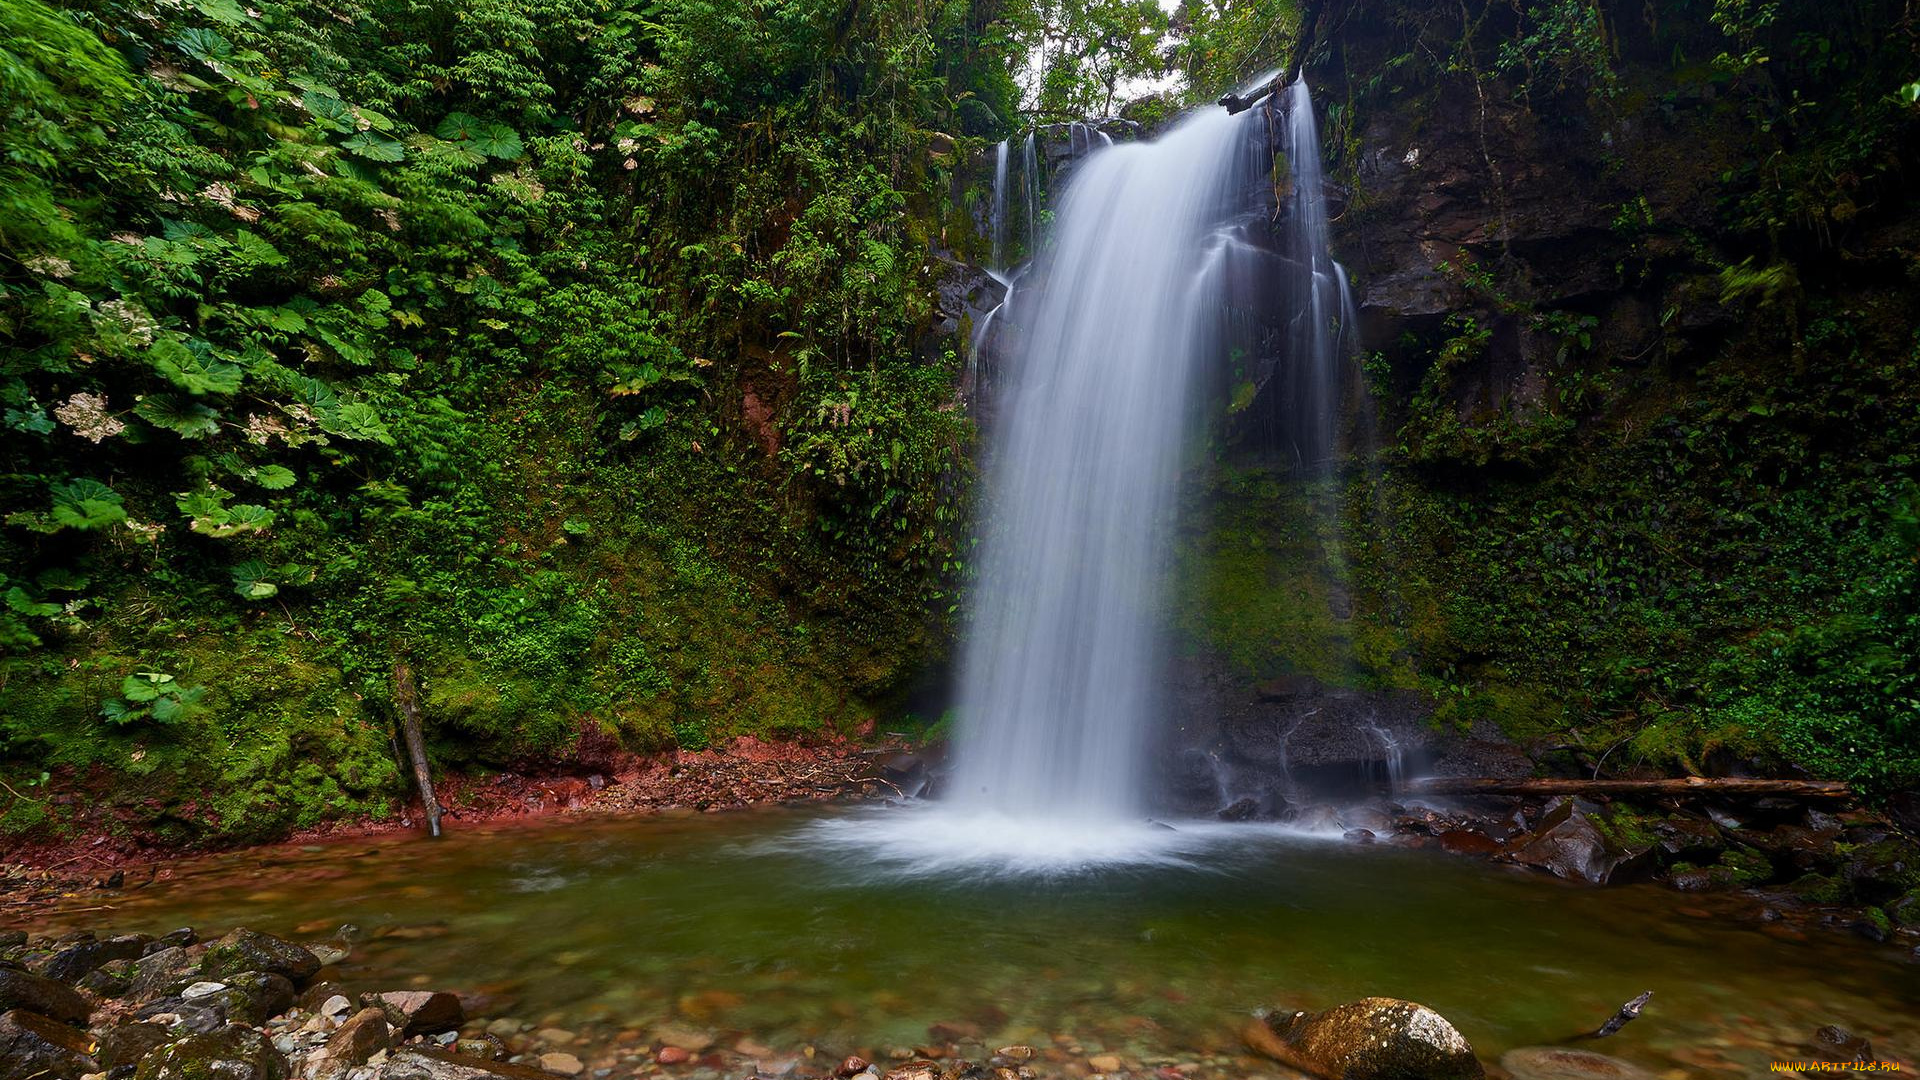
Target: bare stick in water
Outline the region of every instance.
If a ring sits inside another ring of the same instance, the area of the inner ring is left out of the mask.
[[[1628,1023],[1637,1018],[1653,995],[1653,991],[1649,990],[1643,992],[1620,1007],[1616,1014],[1595,1031],[1587,1037],[1593,1039],[1603,1038],[1613,1035]]]

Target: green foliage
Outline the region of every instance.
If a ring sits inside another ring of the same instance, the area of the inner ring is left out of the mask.
[[[381,0],[349,12],[204,0],[158,8],[23,0],[0,15],[0,441],[14,469],[0,478],[6,700],[0,756],[25,767],[114,768],[187,829],[236,835],[376,809],[403,789],[386,756],[388,677],[395,655],[415,660],[438,758],[489,765],[563,756],[584,725],[597,724],[638,748],[865,723],[939,647],[964,567],[968,423],[952,406],[953,352],[932,342],[926,243],[950,208],[952,159],[929,150],[952,134],[998,137],[1014,125],[1026,8],[990,3],[860,5],[468,0],[436,6]],[[120,682],[134,665],[177,677],[153,695]],[[81,703],[63,670],[99,683],[110,660],[121,672]]]
[[[185,687],[177,683],[173,675],[158,672],[144,671],[126,677],[120,685],[120,697],[107,699],[102,706],[100,714],[113,724],[124,725],[149,718],[159,724],[173,724],[189,718],[197,712],[207,691],[205,686]]]

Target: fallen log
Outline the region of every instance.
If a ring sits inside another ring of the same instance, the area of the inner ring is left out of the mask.
[[[430,769],[425,750],[417,692],[410,667],[405,660],[396,660],[393,675],[394,698],[400,717],[403,740],[409,757],[416,785],[419,789],[431,837],[441,836],[441,811],[432,786]]]
[[[1434,777],[1411,781],[1404,790],[1414,794],[1547,796],[1558,795],[1660,796],[1771,796],[1810,799],[1850,799],[1853,793],[1845,782],[1833,781],[1689,776],[1649,780],[1595,779]]]

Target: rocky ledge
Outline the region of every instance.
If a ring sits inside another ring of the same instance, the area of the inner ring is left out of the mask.
[[[1577,883],[1600,885],[1653,881],[1682,892],[1743,900],[1736,910],[1771,925],[1771,933],[1792,937],[1814,928],[1842,931],[1910,950],[1920,961],[1920,848],[1894,821],[1864,810],[1824,811],[1796,799],[1766,798],[1659,804],[1560,796],[1548,799],[1477,797],[1450,800],[1376,799],[1342,806],[1328,803],[1282,804],[1277,813],[1248,798],[1217,811],[1227,821],[1274,817],[1305,829],[1341,832],[1349,842],[1437,850],[1513,864]]]

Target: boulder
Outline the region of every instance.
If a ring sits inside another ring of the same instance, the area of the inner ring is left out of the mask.
[[[345,1021],[327,1040],[322,1049],[308,1058],[304,1074],[309,1077],[337,1076],[354,1066],[365,1064],[374,1054],[390,1048],[393,1042],[393,1032],[381,1010],[375,1006],[361,1010]]]
[[[380,1009],[389,1024],[404,1036],[439,1033],[458,1029],[465,1020],[464,1011],[459,998],[450,993],[435,991],[390,991],[361,995],[361,1005]]]
[[[281,975],[270,972],[243,972],[227,977],[216,985],[221,988],[198,996],[183,994],[186,999],[200,1006],[221,1008],[227,1021],[257,1026],[289,1010],[294,1004],[296,995],[291,981]]]
[[[124,935],[108,939],[85,941],[65,947],[45,958],[37,967],[39,974],[70,984],[78,982],[84,976],[112,960],[135,960],[143,955],[147,946],[153,939],[146,935]]]
[[[553,1080],[554,1074],[529,1066],[502,1061],[489,1060],[432,1048],[408,1047],[395,1052],[381,1071],[382,1080]]]
[[[286,1061],[265,1036],[251,1028],[236,1024],[201,1034],[194,1034],[152,1050],[141,1059],[136,1069],[135,1080],[287,1080],[289,1074]]]
[[[98,1050],[94,1055],[100,1066],[110,1074],[123,1069],[129,1073],[146,1054],[173,1039],[175,1035],[162,1025],[150,1023],[134,1023],[113,1026],[98,1034]]]
[[[1297,1012],[1271,1014],[1262,1025],[1270,1038],[1249,1037],[1254,1048],[1293,1067],[1333,1080],[1481,1080],[1485,1073],[1467,1040],[1445,1019],[1426,1006],[1391,998],[1371,997],[1316,1013]]]
[[[0,1080],[75,1080],[100,1070],[93,1053],[98,1049],[95,1041],[85,1033],[37,1014],[16,1009],[0,1015]]]
[[[0,1012],[21,1009],[67,1023],[79,1024],[85,1022],[91,1014],[91,1006],[80,994],[62,982],[21,969],[0,966]]]
[[[246,928],[239,928],[212,943],[200,960],[201,974],[214,978],[246,972],[268,972],[280,975],[297,984],[310,978],[319,971],[322,965],[312,952],[297,944]]]
[[[81,978],[74,986],[98,999],[117,998],[125,996],[131,988],[136,961],[125,959],[117,959],[107,962]]]
[[[148,944],[146,951],[149,955],[164,949],[178,947],[182,948],[196,944],[198,940],[195,930],[191,927],[180,927],[157,938]]]
[[[1525,1047],[1510,1051],[1501,1057],[1500,1064],[1515,1080],[1656,1080],[1654,1074],[1628,1062],[1590,1051],[1558,1047]]]
[[[1518,838],[1507,848],[1506,857],[1515,862],[1545,870],[1563,879],[1581,881],[1597,885],[1606,883],[1626,858],[1612,848],[1606,836],[1573,800],[1561,800],[1546,813],[1532,835]]]
[[[1920,885],[1920,860],[1913,848],[1899,839],[1889,838],[1862,845],[1850,852],[1843,870],[1843,875],[1855,897],[1863,903],[1877,905],[1891,901],[1909,889]]]
[[[137,1002],[146,1002],[167,994],[181,987],[190,978],[196,963],[196,958],[186,947],[172,946],[148,954],[135,962],[129,986],[125,994]]]

